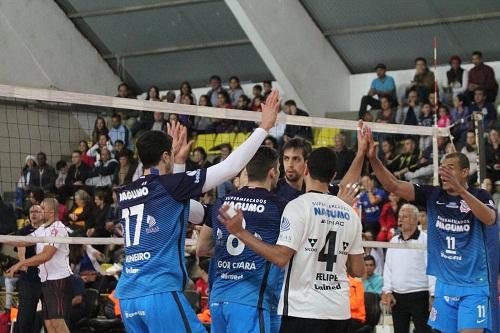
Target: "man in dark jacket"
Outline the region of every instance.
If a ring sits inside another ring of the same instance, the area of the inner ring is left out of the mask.
[[[37,161],[38,165],[34,167],[32,172],[29,184],[30,187],[39,187],[46,191],[52,191],[55,187],[55,183],[57,176],[55,169],[51,166],[47,164],[47,155],[43,152],[37,153]]]
[[[287,125],[284,134],[284,138],[285,142],[292,138],[297,136],[312,142],[312,131],[310,127],[304,126],[291,125]],[[285,114],[291,115],[309,117],[309,114],[305,111],[298,108],[294,100],[289,100],[285,102]]]
[[[78,150],[74,150],[72,154],[72,165],[69,167],[67,176],[65,182],[66,185],[82,186],[89,177],[91,172],[91,168],[86,164],[82,162],[82,158],[81,154],[83,154]]]

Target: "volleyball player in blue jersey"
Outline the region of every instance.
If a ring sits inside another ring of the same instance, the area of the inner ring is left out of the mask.
[[[428,220],[428,261],[427,274],[437,277],[434,303],[429,316],[429,325],[443,333],[456,333],[499,332],[499,322],[497,280],[499,259],[498,226],[494,202],[489,194],[484,190],[468,186],[469,160],[463,153],[452,153],[445,156],[439,171],[441,186],[416,185],[396,179],[383,165],[376,155],[376,145],[371,138],[368,157],[375,174],[386,190],[394,193],[402,198],[427,208]]]
[[[261,124],[247,140],[227,158],[216,166],[201,170],[172,174],[174,158],[173,153],[181,145],[179,155],[187,156],[190,147],[186,142],[184,128],[181,135],[172,137],[162,132],[156,131],[145,132],[137,141],[138,154],[144,167],[144,176],[122,188],[118,193],[125,243],[125,257],[123,271],[118,284],[115,295],[120,301],[122,316],[127,332],[175,333],[179,332],[206,332],[182,293],[187,281],[187,275],[184,259],[184,248],[187,219],[189,214],[189,199],[197,197],[221,183],[232,178],[243,168],[256,152],[267,135],[267,131],[274,126],[280,104],[278,91],[273,91],[262,108]]]

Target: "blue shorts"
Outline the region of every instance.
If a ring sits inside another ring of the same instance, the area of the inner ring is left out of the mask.
[[[276,310],[270,313],[270,324],[271,328],[270,332],[273,333],[279,333],[280,331],[282,315],[277,314]]]
[[[127,332],[132,333],[184,333],[188,332],[199,333],[206,333],[205,329],[198,319],[186,298],[181,292],[167,292],[129,299],[119,299],[120,307],[124,324]]]
[[[234,303],[224,302],[222,303],[210,303],[210,310],[212,322],[211,327],[211,333],[270,333],[270,318],[269,311],[255,307]]]
[[[439,283],[436,286],[435,299],[429,317],[428,324],[435,329],[444,332],[459,332],[466,329],[491,329],[491,324],[490,299],[487,289],[482,287],[474,288],[462,288],[461,292],[450,292],[450,288],[440,288]]]

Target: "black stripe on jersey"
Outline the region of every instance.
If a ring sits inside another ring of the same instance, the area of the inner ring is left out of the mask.
[[[258,303],[259,319],[259,332],[261,333],[265,333],[265,326],[262,308],[262,304],[264,299],[264,294],[267,287],[267,282],[271,266],[271,263],[268,261],[266,261],[264,274],[263,277],[259,293]]]
[[[184,214],[186,214],[186,211],[189,211],[189,208],[183,210],[183,212],[180,216],[180,222],[179,220],[180,228],[180,232],[178,242],[178,254],[179,264],[181,268],[182,272],[182,286],[183,290],[186,286],[187,282],[187,274],[185,264],[183,264],[184,252],[184,247],[182,246],[182,242],[183,236],[185,239],[184,222]]]
[[[186,333],[192,333],[192,331],[188,320],[181,303],[179,297],[176,292],[172,292],[172,295],[179,309],[179,311],[181,315],[185,329],[186,329]]]
[[[288,316],[288,298],[290,279],[291,273],[294,256],[292,256],[289,262],[289,265],[287,273],[284,291],[284,301],[283,312],[283,316]]]

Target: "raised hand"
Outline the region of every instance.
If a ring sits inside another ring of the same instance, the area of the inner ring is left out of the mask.
[[[378,142],[373,141],[373,137],[371,129],[367,126],[365,125],[366,128],[365,133],[365,140],[368,140],[369,146],[366,154],[369,159],[373,159],[377,158],[377,154]]]
[[[275,125],[278,113],[279,113],[282,100],[279,93],[277,89],[274,89],[268,97],[267,96],[266,102],[261,104],[262,111],[261,114],[261,122],[260,127],[267,131],[269,131]]]
[[[369,141],[367,137],[367,131],[369,130],[368,126],[364,124],[362,120],[359,120],[358,122],[357,135],[357,139],[358,149],[357,153],[360,154],[364,155],[366,154],[369,147]]]
[[[448,185],[449,189],[450,190],[455,193],[459,195],[463,193],[468,190],[459,182],[459,181],[457,177],[453,174],[452,170],[447,166],[443,165],[439,167],[439,175],[443,183],[444,184]]]
[[[195,140],[187,141],[187,128],[178,122],[173,125],[173,126],[169,123],[167,123],[167,133],[171,136],[173,140],[172,145],[172,153],[174,157],[174,163],[179,164],[184,164],[187,160],[193,144]]]
[[[240,209],[236,210],[236,215],[231,217],[228,213],[230,206],[225,205],[219,209],[219,213],[218,218],[219,221],[224,224],[229,233],[237,237],[240,233],[244,231],[243,224],[243,214]]]
[[[341,186],[338,193],[337,197],[342,200],[350,206],[354,206],[357,200],[357,195],[359,191],[359,188],[357,184],[347,184],[345,187]]]

